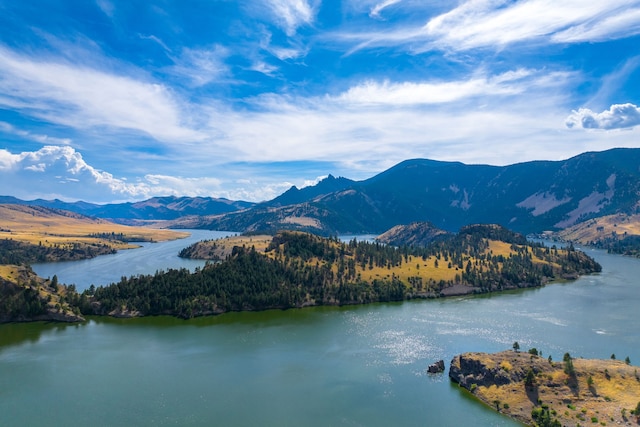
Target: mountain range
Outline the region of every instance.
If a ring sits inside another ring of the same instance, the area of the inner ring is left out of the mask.
[[[233,201],[221,198],[201,197],[178,197],[172,196],[151,198],[145,201],[110,204],[94,204],[81,201],[77,202],[65,202],[57,199],[53,200],[46,200],[40,199],[29,201],[22,200],[11,196],[0,196],[0,204],[11,204],[32,205],[65,210],[89,216],[113,220],[121,223],[125,223],[135,220],[170,220],[191,215],[210,215],[226,213],[252,207],[255,203],[240,201]]]
[[[633,214],[640,212],[640,149],[620,149],[599,152],[587,152],[563,161],[535,161],[503,166],[477,165],[421,159],[407,160],[369,179],[357,181],[330,175],[316,185],[300,189],[293,187],[274,199],[263,203],[234,202],[225,199],[160,197],[141,202],[106,205],[93,205],[81,202],[72,204],[56,201],[54,207],[99,217],[123,220],[137,219],[154,220],[170,220],[167,226],[185,228],[202,228],[251,232],[296,229],[327,235],[358,233],[381,233],[396,225],[427,221],[442,230],[455,231],[465,225],[475,223],[495,223],[523,233],[536,233],[549,230],[561,230],[587,219],[618,213]]]
[[[427,221],[444,230],[455,231],[465,225],[475,223],[496,223],[523,233],[536,233],[549,230],[560,230],[587,219],[615,213],[632,214],[638,212],[640,197],[640,149],[614,149],[602,152],[588,152],[563,161],[535,161],[505,166],[469,165],[457,162],[445,162],[421,159],[407,160],[369,179],[357,182],[330,176],[316,186],[299,190],[293,188],[272,201],[255,205],[251,209],[189,220],[178,220],[174,226],[253,231],[293,228],[325,234],[381,233],[396,225]]]

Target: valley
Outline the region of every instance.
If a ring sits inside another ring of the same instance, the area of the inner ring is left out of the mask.
[[[0,264],[17,263],[49,262],[84,259],[125,249],[138,247],[134,242],[151,241],[161,241],[186,237],[189,233],[143,227],[132,227],[118,224],[102,219],[88,217],[68,211],[40,207],[11,204],[0,205]]]

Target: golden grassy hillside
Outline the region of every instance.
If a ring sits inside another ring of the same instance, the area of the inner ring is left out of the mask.
[[[580,223],[561,231],[555,234],[561,239],[587,245],[601,242],[605,239],[609,239],[613,237],[620,238],[630,235],[640,235],[640,215],[615,214],[589,220]]]
[[[327,265],[338,278],[344,270],[344,265],[352,261],[355,272],[352,277],[358,277],[362,280],[370,283],[377,279],[391,281],[394,277],[412,288],[412,292],[429,296],[466,294],[478,291],[472,284],[465,283],[462,277],[465,270],[470,267],[476,272],[487,273],[493,269],[502,270],[502,262],[494,260],[500,255],[506,259],[523,252],[529,256],[534,264],[548,264],[555,273],[562,271],[562,266],[556,262],[543,259],[539,256],[541,252],[522,245],[515,245],[495,240],[486,240],[486,247],[476,257],[465,253],[457,263],[443,253],[424,256],[408,255],[395,262],[379,263],[357,261],[354,253],[338,241],[310,235],[310,239],[327,246],[326,252],[332,249],[336,255],[344,251],[344,257],[341,262],[337,259],[332,262],[315,256],[300,261],[308,266]],[[275,250],[273,240],[280,238],[261,234],[260,236],[237,236],[199,242],[184,250],[183,256],[198,259],[205,259],[219,261],[223,260],[230,254],[235,246],[249,248],[254,247],[256,251],[270,258],[283,257],[284,250],[282,242]],[[556,254],[552,259],[566,258],[566,250],[558,249]],[[307,233],[297,232],[286,232],[291,235]],[[494,261],[487,261],[490,256]]]
[[[637,425],[637,417],[631,413],[640,402],[640,376],[638,368],[622,361],[572,358],[574,375],[566,373],[566,364],[562,361],[550,361],[546,358],[533,355],[526,352],[506,351],[494,354],[476,353],[466,353],[453,359],[450,375],[454,381],[460,380],[460,373],[466,378],[460,383],[486,404],[511,417],[530,425],[538,422],[542,412],[547,411],[551,419],[557,419],[562,426],[595,425]],[[526,374],[531,369],[535,374],[531,383],[526,385]]]
[[[57,285],[55,277],[51,279],[45,279],[38,276],[28,266],[0,265],[0,318],[0,322],[46,320],[69,322],[85,321],[77,308],[72,308],[66,300],[70,292],[76,293],[63,285]],[[39,308],[33,307],[35,302]]]
[[[117,224],[105,220],[91,218],[66,211],[50,209],[34,206],[28,206],[8,204],[0,204],[0,239],[8,239],[47,246],[60,245],[69,245],[75,243],[98,245],[106,245],[115,249],[123,249],[137,247],[126,241],[163,241],[187,237],[188,233],[139,227],[134,227]],[[122,236],[122,240],[117,239]]]

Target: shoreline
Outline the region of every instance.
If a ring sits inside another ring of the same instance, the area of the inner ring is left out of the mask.
[[[453,357],[450,365],[449,378],[486,405],[511,418],[529,425],[540,424],[544,418],[559,425],[581,425],[589,423],[605,425],[636,425],[640,423],[640,414],[635,415],[631,413],[640,403],[640,375],[637,367],[619,360],[591,359],[574,358],[565,353],[565,361],[553,361],[538,355],[537,350],[533,349],[528,352],[504,351],[496,353],[464,353]]]

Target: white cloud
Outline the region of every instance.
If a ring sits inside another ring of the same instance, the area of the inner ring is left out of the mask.
[[[624,104],[613,104],[609,109],[599,113],[594,112],[587,108],[581,108],[572,112],[565,121],[567,128],[601,129],[608,130],[625,128],[629,128],[640,125],[640,109],[636,105],[629,103]]]
[[[107,0],[96,0],[96,3],[100,10],[106,15],[110,18],[113,18],[115,7],[111,1]]]
[[[225,61],[229,54],[229,50],[222,46],[216,45],[206,49],[191,49],[187,48],[183,49],[180,57],[174,59],[175,64],[169,71],[174,74],[189,80],[191,86],[202,86],[211,82],[219,78],[229,71]]]
[[[319,176],[312,180],[304,180],[303,184],[297,188],[303,188],[316,185],[320,182],[328,177],[328,175],[321,175],[323,176]]]
[[[130,129],[146,133],[161,141],[191,141],[204,139],[205,135],[185,125],[180,102],[173,92],[164,85],[145,82],[128,77],[70,64],[35,59],[15,53],[0,47],[0,93],[4,94],[0,99],[0,104],[25,112],[33,116],[55,123],[63,124],[78,129],[101,126]]]
[[[519,69],[494,76],[474,76],[466,80],[452,81],[422,82],[417,83],[413,82],[392,83],[388,81],[381,83],[369,81],[351,88],[338,97],[342,101],[359,104],[377,104],[398,105],[447,103],[479,96],[497,97],[499,96],[520,94],[538,84],[548,86],[550,81],[555,82],[556,85],[566,81],[568,73],[555,73],[551,76],[539,73],[534,70]]]
[[[277,22],[281,26],[288,36],[293,36],[301,25],[309,25],[313,23],[315,16],[315,9],[305,0],[267,0]]]
[[[424,28],[426,34],[434,38],[436,44],[459,50],[486,47],[502,46],[510,43],[541,38],[549,38],[555,42],[578,41],[599,41],[603,39],[625,37],[635,34],[640,30],[637,21],[617,19],[629,13],[635,13],[639,5],[638,1],[620,0],[610,0],[606,2],[585,2],[581,0],[565,0],[561,2],[550,0],[530,0],[515,2],[508,2],[497,0],[470,0],[452,10],[429,21]],[[611,25],[612,21],[621,26],[615,27]]]
[[[600,20],[596,20],[585,22],[557,33],[551,37],[554,42],[578,42],[585,41],[594,42],[629,37],[640,33],[640,7],[630,9],[621,9],[614,11],[609,15]]]
[[[68,145],[73,141],[69,138],[63,138],[53,137],[46,135],[41,134],[37,134],[27,131],[19,129],[10,124],[6,122],[0,121],[0,131],[11,134],[19,136],[26,139],[38,142],[45,144],[59,144]]]
[[[10,172],[16,168],[20,160],[20,155],[14,154],[5,149],[0,149],[0,172]]]
[[[385,0],[382,2],[377,4],[373,7],[372,8],[369,14],[369,16],[373,18],[380,19],[381,17],[381,12],[386,8],[400,2],[401,0]]]
[[[332,34],[332,38],[355,44],[348,53],[363,49],[384,46],[406,46],[413,51],[440,49],[451,51],[466,51],[479,48],[500,49],[509,44],[521,42],[569,43],[582,42],[597,42],[625,38],[640,34],[640,0],[615,0],[586,3],[582,0],[524,0],[515,2],[504,0],[466,0],[447,12],[431,18],[425,16],[426,23],[422,25],[408,25],[404,22],[394,28],[385,27],[381,30],[370,30]],[[392,0],[386,0],[373,7],[372,12],[378,7],[387,7]]]
[[[106,202],[141,200],[156,196],[223,197],[233,200],[261,201],[272,199],[294,184],[279,181],[271,182],[265,179],[253,180],[246,180],[235,185],[215,177],[186,177],[161,174],[147,174],[131,183],[125,178],[116,178],[110,173],[99,170],[86,163],[81,153],[68,146],[46,146],[36,151],[15,154],[0,148],[0,195],[10,195],[27,200],[38,198],[50,199],[57,198],[68,201],[80,200],[97,203]]]

